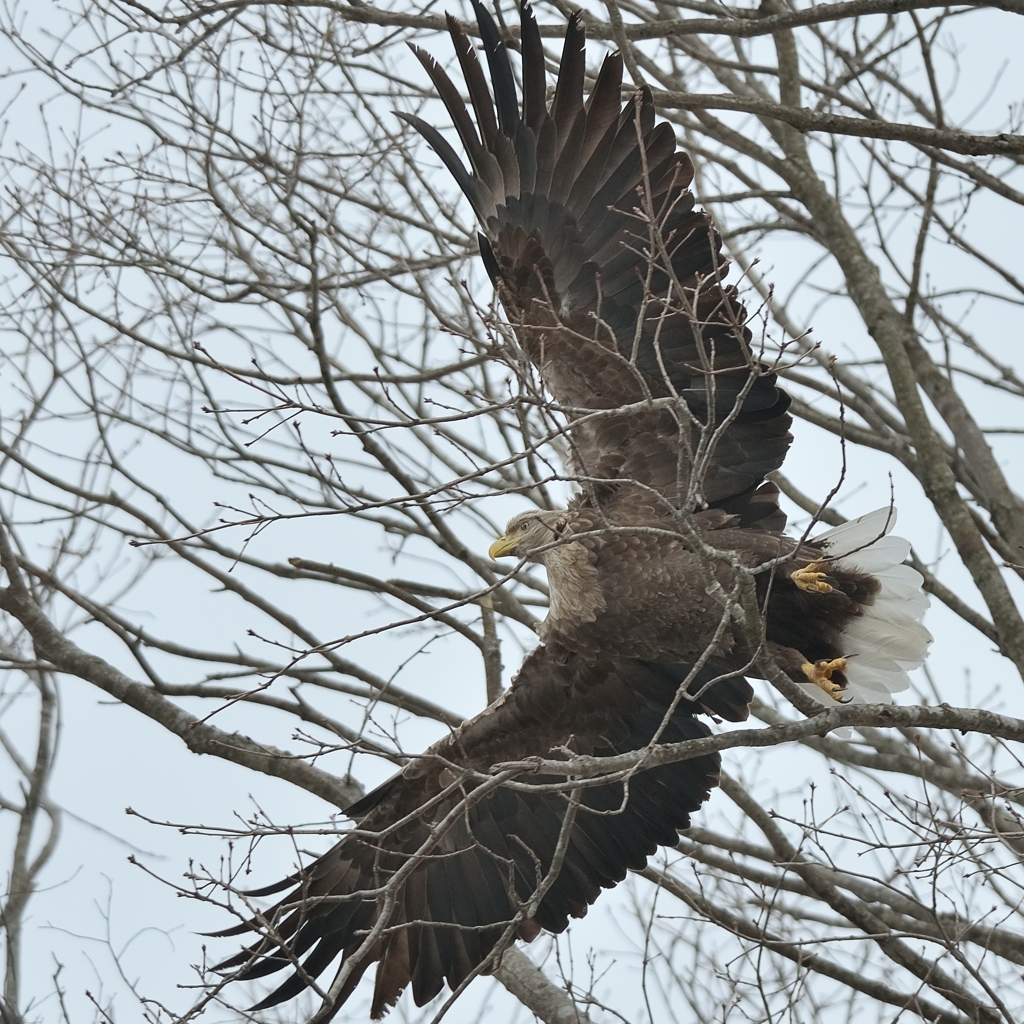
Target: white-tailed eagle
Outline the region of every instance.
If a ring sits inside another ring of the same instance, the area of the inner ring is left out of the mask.
[[[667,764],[568,795],[557,776],[520,776],[517,786],[486,784],[493,765],[535,755],[558,758],[571,751],[603,756],[709,735],[700,714],[745,720],[758,657],[769,656],[791,679],[827,703],[840,699],[884,700],[907,684],[907,669],[921,664],[930,637],[919,621],[926,605],[904,541],[886,536],[894,518],[887,508],[802,545],[786,536],[776,488],[765,477],[782,464],[791,441],[788,396],[769,367],[759,363],[709,215],[694,209],[691,164],[668,123],[657,124],[650,90],[641,89],[622,102],[622,56],[607,55],[586,101],[583,18],[571,16],[550,103],[540,33],[529,6],[522,13],[522,102],[503,39],[488,12],[476,6],[491,85],[462,26],[447,18],[473,112],[433,58],[413,48],[451,116],[469,167],[432,125],[406,115],[451,171],[479,219],[481,255],[520,345],[567,421],[571,468],[581,490],[565,511],[527,511],[515,517],[489,554],[530,559],[546,567],[552,600],[540,640],[502,697],[347,810],[357,828],[301,873],[252,895],[291,891],[265,916],[275,931],[220,966],[253,980],[287,969],[290,975],[256,1010],[290,999],[341,957],[327,1016],[342,1006],[369,965],[377,964],[372,1014],[379,1018],[410,984],[418,1006],[467,980],[504,942],[562,930],[630,869],[642,869],[659,845],[673,846],[719,780],[718,754]],[[761,620],[745,623],[728,605],[745,571],[752,571]],[[259,926],[252,922],[221,934],[239,934]]]

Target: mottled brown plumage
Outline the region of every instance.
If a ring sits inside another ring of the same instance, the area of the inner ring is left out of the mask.
[[[844,631],[876,599],[880,582],[834,553],[783,537],[784,518],[766,474],[781,465],[791,440],[788,396],[752,350],[743,308],[725,276],[719,236],[688,190],[693,168],[667,124],[657,125],[649,89],[621,102],[622,59],[608,55],[585,103],[583,20],[570,18],[553,99],[547,103],[543,50],[533,12],[523,7],[522,76],[525,94],[520,108],[506,49],[489,14],[476,7],[494,98],[468,38],[454,18],[447,21],[475,115],[434,59],[414,48],[449,112],[471,166],[425,121],[402,114],[439,153],[479,217],[481,254],[520,344],[568,421],[572,468],[581,490],[567,510],[522,513],[490,550],[493,556],[516,555],[545,565],[552,599],[540,638],[505,695],[347,811],[359,828],[303,872],[255,895],[295,888],[267,915],[277,932],[223,964],[251,980],[303,963],[258,1009],[290,998],[341,956],[328,1014],[342,1005],[369,964],[378,963],[372,1013],[378,1018],[410,984],[417,1005],[463,982],[509,939],[559,930],[663,845],[671,846],[718,781],[720,759],[707,755],[637,773],[628,780],[585,789],[572,809],[567,794],[538,788],[561,779],[521,775],[518,787],[484,785],[493,765],[535,755],[562,757],[567,750],[602,755],[708,735],[698,712],[742,721],[752,692],[745,678],[762,644],[760,632],[740,629],[723,609],[737,570],[791,558],[756,576],[768,647],[793,680],[806,682],[804,665],[849,654]],[[788,574],[825,555],[832,592],[799,587]],[[911,643],[892,676],[916,657]],[[708,557],[707,547],[733,553],[727,558]],[[563,860],[551,869],[564,830]]]

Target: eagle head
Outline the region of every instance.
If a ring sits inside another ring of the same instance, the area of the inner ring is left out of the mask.
[[[488,553],[491,558],[511,556],[540,562],[544,561],[545,549],[564,535],[568,521],[568,510],[529,510],[518,514],[510,519],[503,534],[490,547]]]

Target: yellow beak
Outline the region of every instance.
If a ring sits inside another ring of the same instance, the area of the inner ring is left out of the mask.
[[[494,559],[511,555],[518,541],[511,538],[507,535],[503,535],[494,541],[488,551],[489,557]]]

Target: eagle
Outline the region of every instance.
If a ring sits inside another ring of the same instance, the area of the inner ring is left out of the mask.
[[[551,102],[540,32],[528,2],[521,6],[521,102],[506,42],[489,13],[474,3],[490,84],[464,27],[449,14],[447,24],[472,108],[433,57],[412,46],[450,116],[469,166],[436,128],[414,115],[399,115],[426,139],[453,176],[478,218],[480,255],[522,352],[565,421],[569,468],[580,489],[565,510],[528,510],[514,517],[488,554],[541,564],[547,572],[551,603],[534,648],[503,695],[346,810],[355,826],[334,848],[299,873],[249,895],[287,893],[275,907],[219,935],[259,932],[256,942],[218,966],[242,981],[291,972],[255,1011],[294,997],[335,963],[320,1021],[334,1016],[372,963],[376,965],[371,1016],[381,1018],[409,985],[418,1006],[495,968],[510,941],[558,932],[664,845],[671,848],[719,781],[720,757],[706,754],[578,783],[550,772],[551,762],[582,754],[605,757],[708,736],[705,718],[744,721],[759,666],[766,658],[821,702],[890,700],[925,656],[930,637],[920,621],[927,603],[919,574],[904,564],[910,545],[889,535],[895,513],[887,507],[809,541],[787,538],[777,487],[765,478],[781,466],[791,443],[790,398],[755,346],[712,219],[694,207],[692,164],[668,123],[658,123],[648,87],[624,97],[622,55],[606,55],[586,100],[584,17],[569,17]],[[493,766],[546,758],[548,774],[500,773]]]

